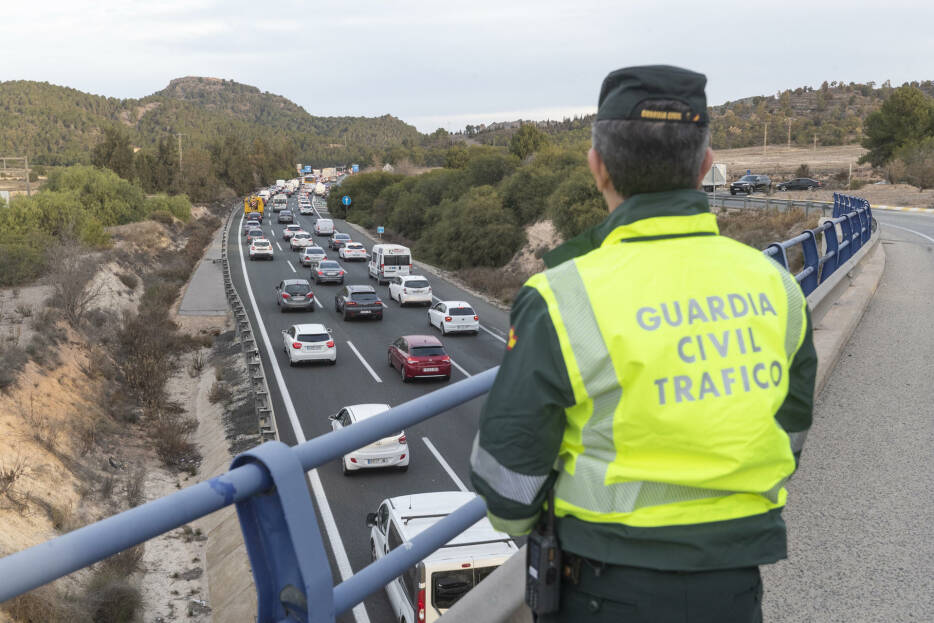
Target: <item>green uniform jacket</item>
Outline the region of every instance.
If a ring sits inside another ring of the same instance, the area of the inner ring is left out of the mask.
[[[555,329],[544,300],[535,289],[522,287],[512,308],[510,338],[502,365],[482,411],[474,453],[478,446],[510,471],[528,476],[529,486],[537,490],[529,505],[501,497],[475,471],[470,475],[475,488],[486,500],[491,520],[497,528],[515,534],[525,531],[531,517],[537,516],[557,475],[555,465],[565,429],[565,409],[574,404],[574,397]],[[586,522],[570,516],[557,519],[557,531],[563,549],[593,559],[611,563],[658,569],[692,571],[744,567],[774,562],[786,557],[786,532],[779,508],[762,515],[702,524],[641,528],[616,524]],[[632,196],[611,213],[604,222],[543,256],[548,268],[595,250],[615,228],[649,217],[694,215],[710,211],[705,194],[698,191],[684,190]],[[805,337],[790,366],[788,395],[774,417],[784,430],[792,435],[799,450],[811,424],[817,358],[813,343],[809,312]]]

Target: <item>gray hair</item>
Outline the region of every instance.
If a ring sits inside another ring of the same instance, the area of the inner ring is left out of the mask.
[[[687,123],[632,120],[602,120],[594,123],[592,130],[592,145],[604,162],[615,190],[623,197],[629,197],[637,194],[697,188],[700,171],[709,141],[709,127]],[[655,100],[642,103],[656,110],[690,112],[689,108],[681,102],[666,100]]]

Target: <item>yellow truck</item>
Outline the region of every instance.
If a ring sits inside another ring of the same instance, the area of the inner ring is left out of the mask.
[[[244,216],[247,216],[252,213],[258,213],[262,220],[264,213],[264,203],[262,198],[254,195],[244,198]]]

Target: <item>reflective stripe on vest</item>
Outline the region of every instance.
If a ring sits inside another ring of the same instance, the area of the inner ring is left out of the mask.
[[[528,285],[538,290],[547,304],[557,333],[577,404],[566,410],[568,424],[560,452],[565,462],[556,483],[556,510],[559,515],[572,514],[589,521],[618,521],[635,525],[663,525],[677,514],[677,523],[696,523],[760,513],[784,504],[784,483],[794,466],[790,448],[801,443],[795,436],[789,441],[775,421],[765,442],[770,462],[760,472],[752,459],[748,477],[723,477],[738,487],[717,488],[641,479],[621,480],[619,473],[651,472],[664,478],[669,475],[640,456],[633,459],[621,454],[616,439],[617,412],[624,401],[624,374],[635,374],[630,369],[619,371],[617,365],[651,365],[653,361],[631,363],[623,352],[615,363],[594,311],[580,263],[586,256],[564,263],[529,280]],[[782,285],[775,283],[774,274],[766,275],[772,280],[762,286],[771,298],[784,298],[787,305],[772,313],[785,312],[784,327],[775,327],[772,318],[757,320],[757,327],[777,337],[769,342],[778,348],[765,351],[779,356],[783,346],[785,363],[775,372],[781,382],[765,388],[757,376],[755,382],[765,395],[753,404],[780,402],[778,392],[787,391],[786,367],[803,341],[805,300],[793,277],[782,269]],[[718,408],[709,402],[696,402],[697,417],[702,418]],[[692,457],[672,466],[672,474],[690,472]],[[650,414],[657,419],[665,408],[639,402],[635,410],[656,410]],[[679,504],[684,507],[659,512],[639,513],[640,509]],[[694,217],[698,231],[709,227],[711,214]],[[612,288],[600,272],[591,282],[594,288]],[[651,347],[659,347],[658,335],[647,331],[642,337]],[[744,361],[736,354],[720,354],[728,366]],[[715,456],[719,448],[704,448],[707,440],[699,439],[699,448]],[[689,217],[679,218],[678,229],[690,230]],[[758,430],[770,426],[759,409]],[[604,302],[604,322],[615,327]],[[651,301],[652,292],[640,292],[637,297]],[[651,454],[651,442],[636,449]],[[698,500],[711,500],[707,506],[692,503]],[[723,282],[711,278],[713,286],[723,286]],[[616,236],[617,248],[626,235]],[[701,460],[698,469],[709,467]],[[675,410],[673,417],[686,417]],[[735,440],[727,439],[728,449]],[[785,330],[778,342],[778,331]],[[785,450],[779,447],[785,438]],[[759,491],[753,483],[763,485]]]

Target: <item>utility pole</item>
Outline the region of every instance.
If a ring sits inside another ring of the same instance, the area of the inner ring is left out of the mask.
[[[788,126],[787,147],[790,152],[791,149],[791,129],[792,121],[794,121],[790,118],[786,118],[786,122]]]
[[[817,152],[816,151],[817,137],[815,133],[813,136],[813,151]]]
[[[764,129],[763,149],[763,153],[764,155],[767,151],[767,135],[769,122],[765,122]]]

